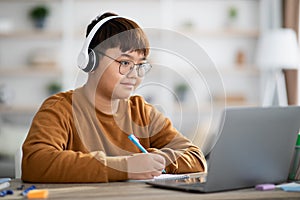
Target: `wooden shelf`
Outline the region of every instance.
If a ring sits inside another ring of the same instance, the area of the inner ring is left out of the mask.
[[[6,39],[10,38],[15,39],[13,38],[28,39],[61,39],[63,34],[62,33],[61,31],[56,31],[40,30],[17,30],[19,31],[15,31],[6,33],[0,33],[0,37],[1,39],[5,38]]]
[[[259,33],[260,34],[258,30],[237,29],[229,29],[211,30],[192,29],[194,28],[190,29],[178,29],[178,30],[180,33],[195,37],[197,36],[210,37],[244,37],[255,38],[259,37]]]
[[[260,74],[259,70],[256,66],[252,65],[243,65],[241,66],[235,65],[231,67],[226,67],[219,69],[219,71],[221,74],[228,75],[234,74],[245,75],[258,75]]]
[[[225,75],[247,75],[259,76],[260,74],[260,72],[258,68],[254,65],[249,64],[243,65],[239,65],[233,64],[229,66],[222,65],[216,69],[212,69],[211,66],[207,67],[208,66],[199,66],[198,71],[209,75],[211,74],[215,74],[218,71],[220,74]],[[175,67],[174,68],[174,69],[180,71],[180,70],[184,70],[185,72],[189,72],[195,73],[195,69],[190,67],[182,66],[183,65]]]
[[[0,105],[0,115],[7,114],[32,114],[36,112],[37,112],[37,111],[39,107],[39,105],[24,106],[12,105]]]
[[[55,2],[64,1],[62,0],[30,0],[30,2],[35,2],[39,3],[44,2]],[[23,0],[0,0],[0,2],[8,2],[13,3],[11,2],[24,3],[29,3]]]
[[[174,112],[177,113],[193,113],[198,112],[205,113],[213,111],[211,110],[213,107],[214,111],[220,111],[224,109],[224,107],[254,107],[259,106],[259,103],[258,102],[238,101],[227,101],[223,100],[225,101],[214,101],[210,103],[208,102],[202,102],[196,110],[195,107],[190,105],[186,102],[181,102],[181,107],[176,103],[174,103]]]
[[[13,68],[0,68],[0,76],[41,76],[39,75],[48,76],[54,76],[61,75],[62,73],[62,72],[58,67],[54,68],[36,68],[28,66],[24,66],[26,67],[16,67],[12,69]]]

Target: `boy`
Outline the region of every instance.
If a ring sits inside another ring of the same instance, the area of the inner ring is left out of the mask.
[[[150,70],[151,66],[146,59],[149,53],[149,42],[144,32],[134,21],[111,13],[105,13],[90,23],[87,29],[87,37],[82,50],[78,58],[78,66],[89,75],[87,81],[83,86],[70,91],[59,93],[46,99],[34,118],[27,137],[23,145],[22,172],[22,180],[29,182],[102,182],[119,181],[131,179],[150,179],[161,174],[163,169],[168,173],[182,173],[206,171],[206,161],[200,149],[179,133],[172,125],[170,121],[151,105],[146,102],[139,96],[130,96],[134,89],[138,87],[146,73]],[[149,153],[142,153],[128,138],[129,134],[134,134]]]

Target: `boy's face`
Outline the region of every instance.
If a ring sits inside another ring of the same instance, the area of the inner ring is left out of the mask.
[[[135,51],[122,52],[119,48],[113,48],[103,52],[108,56],[102,56],[98,68],[96,69],[96,73],[102,74],[99,80],[97,87],[97,94],[109,99],[127,99],[134,90],[141,82],[143,78],[138,76],[136,68],[127,74],[124,75],[120,74],[119,69],[120,65],[119,61],[130,61],[136,64],[144,63],[146,60],[145,56]],[[112,60],[113,57],[116,61]]]

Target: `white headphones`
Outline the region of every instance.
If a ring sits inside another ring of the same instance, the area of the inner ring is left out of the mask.
[[[86,38],[83,46],[81,50],[77,59],[77,64],[79,68],[86,72],[90,72],[94,70],[97,66],[98,65],[98,61],[96,53],[91,49],[89,49],[89,47],[90,43],[94,36],[97,31],[103,24],[112,19],[119,18],[123,18],[127,19],[126,17],[120,16],[109,16],[99,21],[92,29]]]

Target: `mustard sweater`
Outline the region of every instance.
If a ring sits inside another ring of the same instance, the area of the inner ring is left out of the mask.
[[[150,152],[157,153],[165,157],[167,166],[166,169],[167,173],[183,173],[205,171],[207,167],[205,159],[199,148],[193,144],[173,127],[169,119],[165,117],[157,109],[146,102],[139,96],[133,96],[125,100],[121,100],[117,113],[113,115],[108,115],[103,113],[96,109],[87,99],[83,92],[83,88],[77,89],[54,95],[46,99],[35,116],[28,134],[23,146],[22,169],[22,180],[28,182],[100,182],[121,181],[127,179],[127,163],[126,156],[132,155],[141,151],[128,139],[128,135],[132,133],[139,139],[141,144]]]

